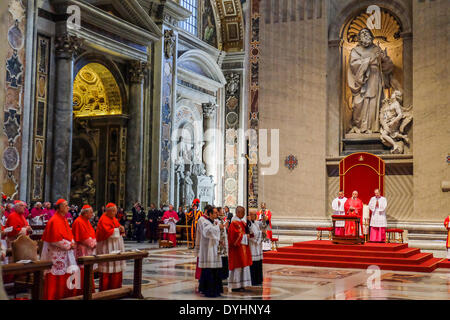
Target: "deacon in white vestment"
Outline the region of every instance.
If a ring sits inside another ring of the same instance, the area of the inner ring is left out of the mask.
[[[206,209],[209,216],[209,219],[198,220],[201,225],[201,234],[198,266],[202,269],[199,285],[199,291],[205,294],[206,297],[219,297],[223,291],[222,280],[220,276],[220,272],[222,265],[222,261],[218,251],[221,231],[224,227],[223,225],[219,224],[217,220],[218,214],[217,208],[210,207]]]
[[[370,199],[368,206],[372,213],[370,223],[370,242],[385,242],[386,238],[386,229],[387,225],[386,212],[387,202],[386,198],[380,195],[379,189],[374,189],[375,196]]]
[[[222,261],[222,267],[220,273],[222,281],[228,279],[229,274],[228,263],[228,241],[227,232],[229,224],[229,222],[222,208],[218,208],[219,214],[219,218],[217,219],[218,223],[222,224],[224,227],[221,231],[220,238],[219,247],[218,251]]]
[[[261,285],[263,282],[263,267],[262,263],[263,257],[262,243],[263,231],[263,221],[256,221],[256,212],[252,211],[249,216],[249,222],[248,220],[250,234],[249,237],[249,244],[252,257],[252,265],[250,266],[251,280],[252,285],[255,286]]]
[[[336,197],[332,202],[332,205],[333,215],[345,215],[345,210],[344,206],[347,199],[344,195],[344,191],[339,191],[338,195],[337,199]],[[344,236],[345,234],[345,221],[336,221],[335,225],[335,229],[334,231],[336,236]]]

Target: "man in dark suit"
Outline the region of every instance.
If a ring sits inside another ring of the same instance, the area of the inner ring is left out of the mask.
[[[140,204],[141,203],[136,203],[132,210],[133,214],[133,220],[132,220],[135,230],[135,237],[138,243],[144,242],[145,238],[145,231],[144,233],[145,225],[145,212]]]
[[[158,219],[160,218],[161,214],[159,210],[156,207],[154,203],[151,203],[147,216],[149,224],[149,243],[152,243],[153,241],[157,242],[158,240]]]
[[[226,216],[229,223],[230,225],[231,223],[231,221],[233,217],[233,215],[230,211],[229,207],[227,206],[225,206],[224,209],[225,216]]]

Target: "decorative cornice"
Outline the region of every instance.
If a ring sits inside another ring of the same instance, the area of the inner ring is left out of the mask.
[[[179,21],[185,20],[191,16],[191,12],[173,1],[167,0],[160,0],[158,3],[154,0],[149,4],[149,14],[157,23],[169,25],[173,27],[176,27]]]
[[[122,0],[118,2],[112,2],[112,5],[115,6],[120,13],[127,17],[128,21],[108,13],[83,0],[51,0],[51,3],[55,8],[58,14],[62,15],[66,13],[67,6],[72,5],[76,5],[80,8],[82,24],[86,22],[100,28],[141,45],[148,45],[152,42],[158,41],[162,38],[162,33],[158,26],[155,24],[145,11],[135,0]]]

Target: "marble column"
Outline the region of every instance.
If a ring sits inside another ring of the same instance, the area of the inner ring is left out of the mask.
[[[70,194],[71,171],[72,153],[72,146],[73,114],[72,110],[73,90],[73,62],[74,54],[81,44],[81,41],[77,37],[66,34],[62,34],[55,38],[56,65],[55,70],[56,79],[55,84],[54,127],[53,150],[53,161],[52,186],[51,195],[52,201],[62,198],[69,200]]]
[[[131,208],[135,202],[142,202],[142,197],[143,157],[143,108],[144,96],[143,98],[144,86],[143,88],[145,70],[147,65],[143,62],[135,61],[129,65],[130,86],[129,103],[128,110],[129,118],[127,132],[127,161],[125,204],[126,208]]]
[[[206,168],[206,176],[216,176],[215,160],[216,154],[214,144],[215,132],[214,130],[216,126],[215,125],[217,105],[213,103],[202,103],[204,122],[203,120],[204,139],[203,160],[205,164]]]

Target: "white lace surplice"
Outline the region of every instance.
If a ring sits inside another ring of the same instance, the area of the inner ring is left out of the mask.
[[[124,242],[122,236],[117,236],[117,231],[112,236],[105,240],[97,242],[97,254],[109,254],[115,251],[125,252],[124,246]],[[113,262],[99,263],[98,268],[98,272],[109,273],[115,273],[125,271],[126,261],[115,261]]]
[[[253,234],[253,237],[249,238],[249,244],[252,256],[252,261],[258,261],[262,260],[263,255],[262,250],[262,222],[260,221],[253,221],[250,227],[250,233]]]
[[[53,265],[49,272],[47,269],[43,274],[50,273],[57,276],[66,274],[69,267],[77,265],[74,253],[74,250],[70,249],[71,242],[67,240],[63,239],[62,241],[49,243],[44,241],[40,261],[52,261]]]
[[[208,220],[204,219],[202,222],[200,243],[199,254],[199,262],[198,264],[199,268],[222,268],[222,261],[218,253],[218,249],[220,237],[220,229],[218,225],[213,224]]]
[[[347,198],[345,197],[341,198],[343,199],[335,198],[332,202],[333,215],[345,215],[345,210],[344,205],[347,200]],[[335,226],[336,227],[345,227],[345,221],[336,221]]]
[[[96,239],[90,238],[87,239],[81,242],[77,242],[75,251],[76,257],[77,258],[84,256],[91,256],[96,254],[96,250],[95,245],[96,247]]]

